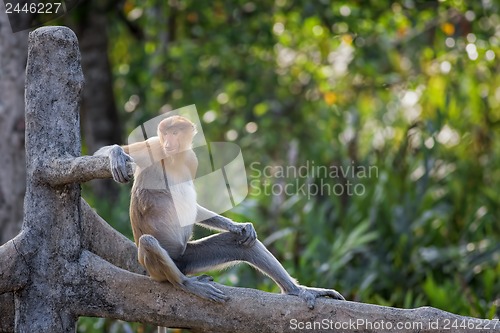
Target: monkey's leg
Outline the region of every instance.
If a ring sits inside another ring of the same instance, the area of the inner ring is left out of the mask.
[[[224,232],[195,241],[189,242],[184,253],[180,258],[176,259],[176,263],[180,270],[186,274],[194,274],[216,268],[220,268],[232,263],[240,261],[245,261],[263,272],[274,280],[279,286],[283,293],[298,296],[305,300],[310,308],[314,308],[315,298],[326,296],[336,299],[344,299],[342,295],[335,290],[315,288],[311,288],[299,285],[286,271],[276,258],[272,255],[262,243],[258,240],[250,246],[240,245],[240,240],[241,236],[228,232]]]
[[[239,237],[233,233],[227,232],[223,232],[198,240],[189,242],[184,253],[180,258],[176,259],[177,266],[186,274],[194,274],[213,269],[221,268],[241,261],[245,261],[259,269],[269,276],[279,285],[283,292],[287,293],[297,291],[297,285],[295,281],[286,271],[278,261],[265,247],[258,239],[252,246],[246,247],[239,244]]]
[[[201,280],[196,277],[187,277],[180,271],[169,255],[166,250],[162,248],[157,240],[153,236],[145,234],[140,237],[138,247],[138,260],[146,269],[152,279],[161,282],[167,281],[179,288],[192,293],[202,298],[218,302],[223,302],[229,298],[221,291],[205,280]]]

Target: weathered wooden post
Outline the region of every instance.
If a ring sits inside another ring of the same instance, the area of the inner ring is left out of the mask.
[[[70,184],[56,185],[51,176],[51,168],[58,169],[58,164],[62,164],[80,155],[79,112],[79,101],[84,82],[77,39],[72,30],[62,27],[49,27],[39,29],[30,34],[29,49],[26,77],[26,136],[27,190],[25,202],[24,232],[30,234],[30,245],[34,248],[29,257],[31,271],[31,283],[22,290],[17,298],[17,309],[16,324],[18,332],[74,332],[77,317],[71,310],[72,297],[75,293],[75,279],[81,247],[81,231],[79,211],[80,203],[80,184]],[[50,297],[46,290],[52,290]]]
[[[26,103],[26,143],[27,189],[23,230],[21,236],[16,238],[23,253],[23,259],[29,268],[28,282],[16,294],[16,332],[74,332],[76,321],[83,305],[79,301],[85,302],[85,275],[80,261],[83,251],[90,250],[120,267],[144,274],[144,270],[138,266],[135,257],[136,249],[133,244],[111,228],[91,210],[85,202],[81,201],[79,183],[93,179],[110,177],[107,158],[80,156],[79,102],[84,82],[77,39],[70,29],[63,27],[47,27],[38,29],[30,34],[25,93]]]

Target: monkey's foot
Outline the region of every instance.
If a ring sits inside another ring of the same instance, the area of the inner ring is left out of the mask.
[[[189,277],[182,283],[180,287],[184,290],[190,292],[198,297],[216,302],[222,303],[229,299],[223,292],[208,282],[206,280],[207,275],[199,277]]]
[[[316,298],[323,297],[328,297],[333,299],[342,300],[346,299],[338,292],[336,290],[330,289],[314,288],[302,286],[298,286],[298,291],[296,292],[288,293],[288,294],[297,296],[303,299],[307,304],[309,309],[314,309]]]

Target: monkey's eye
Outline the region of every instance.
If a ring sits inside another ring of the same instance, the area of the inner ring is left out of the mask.
[[[177,135],[178,133],[178,131],[173,131],[173,135]]]

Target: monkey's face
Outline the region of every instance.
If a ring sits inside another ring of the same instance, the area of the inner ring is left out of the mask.
[[[182,146],[182,141],[184,140],[185,134],[183,131],[175,128],[170,129],[172,130],[167,131],[160,136],[160,141],[165,155],[170,156],[174,155],[184,150]]]
[[[158,134],[162,148],[166,156],[171,156],[191,148],[193,138],[196,132],[194,124],[185,118],[180,116],[173,116],[161,121],[158,127]]]

